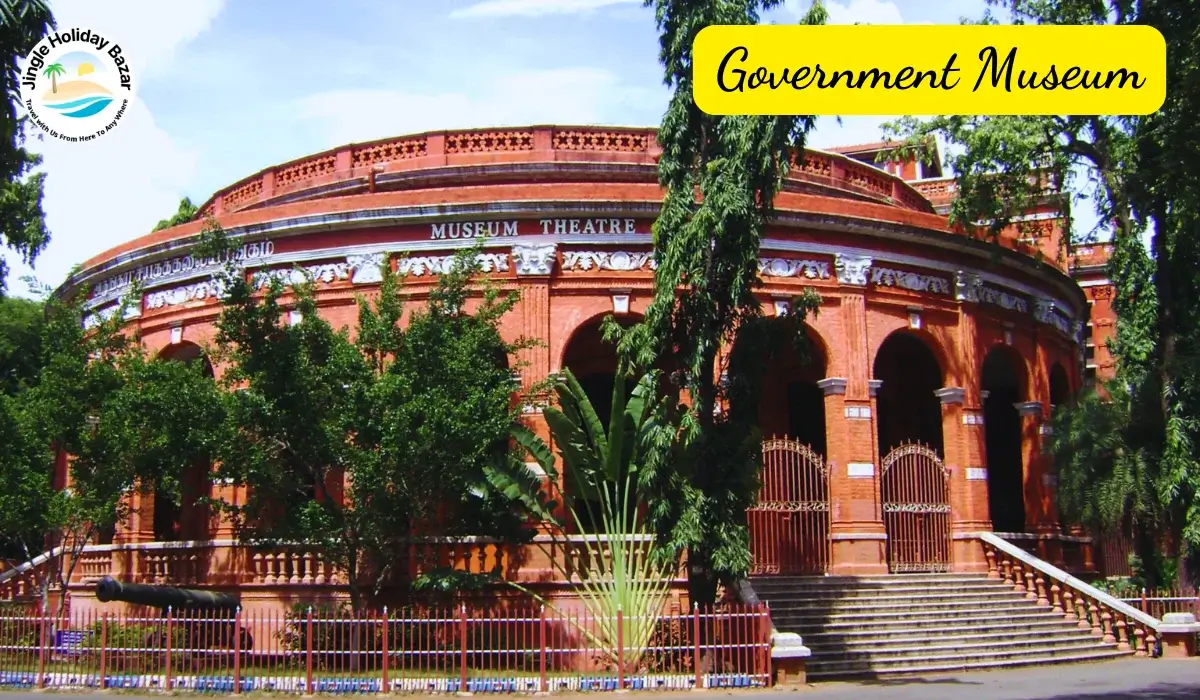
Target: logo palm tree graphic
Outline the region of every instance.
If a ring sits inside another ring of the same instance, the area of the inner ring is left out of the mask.
[[[54,63],[47,66],[43,73],[43,75],[51,78],[52,84],[52,93],[57,93],[56,75],[65,74],[65,70],[61,64],[57,63]]]

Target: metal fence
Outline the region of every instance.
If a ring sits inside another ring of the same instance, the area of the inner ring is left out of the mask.
[[[81,613],[62,618],[27,615],[0,616],[0,688],[131,689],[225,693],[250,692],[367,694],[386,692],[539,692],[650,689],[726,688],[766,686],[769,678],[770,622],[766,607],[723,606],[714,610],[672,611],[657,618],[644,652],[614,653],[624,646],[623,631],[638,627],[622,617],[599,619],[587,614],[533,609],[512,610],[416,609],[362,616],[308,610],[290,614],[242,612],[233,617],[198,614],[132,615]],[[616,630],[616,640],[610,640],[603,630]]]
[[[1200,593],[1194,588],[1170,588],[1166,589],[1149,590],[1143,589],[1139,597],[1124,597],[1122,601],[1160,620],[1168,613],[1193,613],[1200,620]]]

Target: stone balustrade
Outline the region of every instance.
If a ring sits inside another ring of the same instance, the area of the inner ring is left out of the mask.
[[[661,152],[653,129],[608,127],[536,127],[437,132],[409,135],[362,144],[352,144],[269,168],[222,189],[200,208],[202,214],[220,215],[280,202],[357,193],[353,187],[373,186],[378,174],[457,165],[470,166],[527,160],[626,162],[653,165]],[[806,151],[794,160],[791,178],[851,192],[911,210],[930,213],[934,210],[922,191],[898,177],[841,155],[818,151]]]
[[[1060,569],[1041,560],[1015,545],[992,533],[980,533],[990,578],[1002,580],[1027,598],[1055,612],[1107,643],[1116,643],[1121,651],[1134,651],[1136,656],[1145,657],[1157,655],[1160,621],[1107,594]]]

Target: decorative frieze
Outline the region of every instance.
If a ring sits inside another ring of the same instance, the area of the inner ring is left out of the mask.
[[[1008,310],[1023,313],[1028,313],[1028,304],[1025,299],[991,287],[981,286],[981,301],[988,304],[998,305]]]
[[[140,283],[144,286],[164,278],[218,268],[231,259],[238,262],[247,263],[266,258],[274,254],[274,245],[271,240],[245,244],[228,256],[205,258],[190,255],[186,255],[144,265],[129,271],[103,279],[92,287],[92,299],[98,301],[117,296],[136,282]]]
[[[832,277],[829,263],[821,261],[779,258],[759,258],[758,267],[760,275],[768,277],[803,277],[807,279],[828,279]]]
[[[277,280],[286,287],[302,284],[309,280],[315,283],[322,283],[327,284],[337,281],[349,279],[350,275],[349,265],[345,262],[319,264],[305,267],[263,271],[255,273],[252,278],[254,286],[260,288],[268,286],[273,280]]]
[[[873,261],[871,257],[837,254],[835,261],[835,267],[839,284],[855,286],[867,286],[869,278],[869,274]]]
[[[399,259],[397,263],[397,272],[401,275],[410,275],[416,277],[435,274],[439,275],[448,273],[456,256],[450,255],[441,256],[417,256]],[[508,255],[501,253],[482,253],[477,256],[477,261],[480,271],[485,273],[496,272],[507,272],[509,268]]]
[[[1070,338],[1077,339],[1081,336],[1080,332],[1073,328],[1073,323],[1057,307],[1056,303],[1052,299],[1040,298],[1035,300],[1033,315],[1038,322],[1044,324],[1052,326]]]
[[[927,292],[946,295],[950,295],[950,283],[946,278],[930,275],[923,275],[911,272],[889,268],[874,267],[871,271],[871,283],[877,286],[885,286],[901,288],[916,292]]]
[[[556,255],[557,247],[554,243],[545,245],[515,245],[512,249],[512,257],[516,267],[516,274],[520,276],[534,275],[541,276],[547,276],[552,273],[557,259]]]
[[[641,270],[647,267],[652,270],[656,269],[657,265],[653,258],[653,254],[649,252],[605,251],[564,251],[563,256],[562,270],[601,270],[627,272]]]
[[[960,271],[956,273],[955,282],[955,297],[957,301],[979,303],[982,296],[983,284],[981,279],[978,274]]]
[[[382,266],[386,257],[384,253],[368,253],[370,254],[351,255],[347,256],[347,265],[352,272],[351,283],[356,284],[382,283]]]
[[[200,301],[211,298],[219,298],[223,291],[221,282],[216,279],[204,281],[170,289],[148,293],[145,297],[145,309],[151,310],[180,305],[195,301]]]
[[[120,305],[115,304],[90,314],[85,315],[82,320],[82,324],[84,328],[89,330],[98,326],[104,321],[110,320],[116,313]],[[140,304],[136,303],[131,303],[126,309],[123,319],[128,320],[140,317],[142,312]]]

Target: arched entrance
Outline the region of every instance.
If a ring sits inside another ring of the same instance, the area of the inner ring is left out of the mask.
[[[829,474],[824,458],[826,446],[824,396],[816,383],[826,375],[827,360],[822,345],[810,328],[804,327],[808,342],[800,349],[794,344],[795,332],[777,321],[777,340],[763,358],[763,378],[758,409],[758,422],[764,436],[761,485],[756,504],[746,511],[753,559],[751,573],[755,575],[780,574],[821,574],[828,569],[830,554],[829,533],[830,529]]]
[[[875,379],[880,382],[876,395],[878,440],[880,459],[880,494],[882,515],[887,536],[888,569],[893,572],[946,571],[950,569],[950,510],[948,473],[941,458],[943,446],[941,403],[935,392],[943,386],[943,372],[932,350],[921,337],[906,331],[898,331],[887,338],[878,350],[873,369]]]
[[[943,372],[933,352],[922,338],[910,332],[898,331],[887,338],[878,351],[873,368],[873,377],[881,383],[877,391],[877,426],[879,453],[883,456],[902,444],[917,443],[926,445],[940,455],[943,448],[941,403],[935,392],[943,386]]]
[[[611,420],[612,400],[618,362],[615,344],[605,341],[601,331],[604,317],[599,317],[585,323],[576,329],[565,347],[562,358],[562,367],[570,369],[591,403],[602,425],[606,431]],[[576,528],[586,533],[596,533],[603,529],[603,524],[599,522],[600,506],[599,494],[586,493],[571,475],[563,469],[563,490],[577,502],[575,510],[580,520]],[[618,320],[624,327],[635,323],[641,318],[634,316],[623,316]],[[631,393],[635,386],[635,381],[627,380],[626,391]]]
[[[147,489],[152,493],[151,503],[154,541],[204,540],[209,538],[210,508],[201,500],[211,495],[211,464],[205,459],[188,466],[180,475],[163,475]],[[180,362],[190,365],[199,364],[201,372],[211,379],[215,376],[214,368],[201,347],[193,343],[184,341],[167,347],[158,354],[157,361]],[[178,480],[172,489],[165,484],[169,480]]]
[[[1027,387],[1021,359],[1007,346],[995,346],[987,355],[983,364],[981,383],[985,396],[983,403],[986,450],[989,511],[994,530],[998,532],[1024,532],[1026,516],[1024,498],[1024,474],[1021,418],[1015,405],[1023,401]]]

